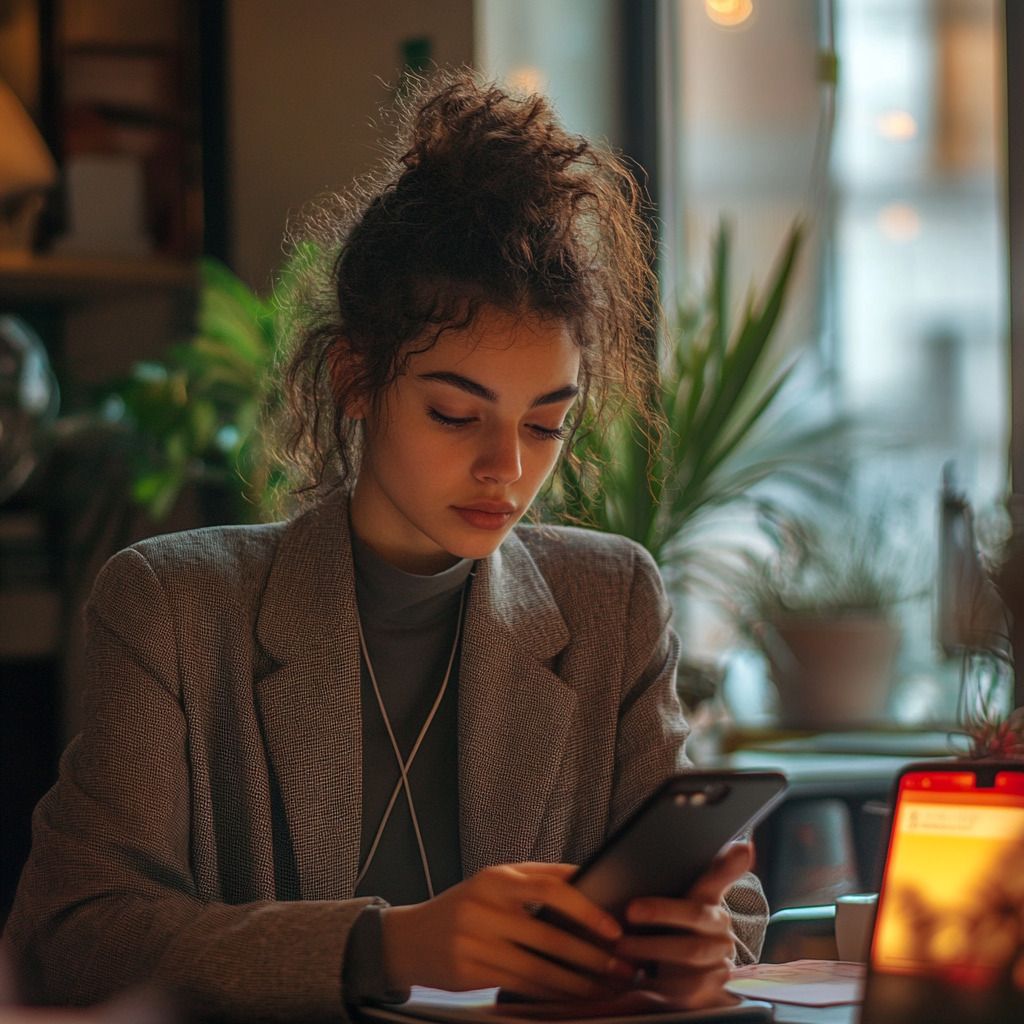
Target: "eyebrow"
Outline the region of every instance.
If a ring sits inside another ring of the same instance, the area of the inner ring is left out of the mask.
[[[451,371],[436,371],[418,375],[419,379],[438,382],[454,387],[491,403],[497,403],[499,395],[491,389],[461,374]],[[577,396],[580,390],[577,384],[570,384],[539,397],[530,404],[531,408],[557,403]]]

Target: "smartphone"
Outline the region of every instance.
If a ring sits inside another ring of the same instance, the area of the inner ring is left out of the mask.
[[[577,871],[571,882],[589,899],[626,925],[625,910],[633,898],[649,896],[685,897],[696,881],[708,870],[723,846],[753,829],[782,798],[787,784],[784,774],[768,772],[694,771],[672,777],[656,792],[609,839],[599,851]],[[578,923],[546,907],[537,912],[540,918],[600,945],[608,944],[585,931]]]
[[[896,779],[888,851],[879,896],[862,1017],[863,1024],[905,1024],[926,1020],[933,1024],[991,1024],[1024,1020],[1024,762],[946,762],[908,765]]]
[[[739,772],[715,771],[684,773],[667,781],[605,844],[574,876],[572,883],[592,901],[624,923],[626,907],[635,898],[645,896],[684,897],[726,844],[752,829],[780,801],[787,786],[785,775],[772,772]]]

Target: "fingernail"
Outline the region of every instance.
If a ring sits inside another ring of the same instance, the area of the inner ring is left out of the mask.
[[[614,919],[606,918],[601,921],[599,932],[602,936],[608,939],[613,940],[618,939],[622,934],[621,928]]]
[[[608,961],[605,973],[618,977],[624,980],[631,981],[636,973],[636,969],[623,961],[613,958]]]
[[[644,910],[644,905],[638,901],[635,901],[627,907],[627,918],[632,923],[642,923],[645,917]]]

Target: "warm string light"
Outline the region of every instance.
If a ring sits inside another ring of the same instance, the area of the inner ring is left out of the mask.
[[[514,70],[508,77],[511,85],[531,95],[544,93],[544,77],[540,68],[533,66],[525,66]]]
[[[914,239],[920,234],[922,227],[922,220],[918,211],[913,207],[904,203],[893,203],[883,208],[880,212],[878,218],[879,228],[886,237],[895,242],[908,242]]]
[[[747,20],[753,12],[753,5],[752,0],[705,0],[705,10],[711,20],[720,25],[730,27],[738,26]]]
[[[917,135],[918,127],[915,118],[907,111],[895,109],[885,112],[876,119],[876,126],[879,132],[884,138],[895,141],[903,141],[911,139]]]

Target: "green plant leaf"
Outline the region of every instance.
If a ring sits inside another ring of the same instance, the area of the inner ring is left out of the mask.
[[[769,479],[783,480],[808,493],[826,486],[813,445],[826,434],[819,427],[764,431],[765,416],[776,407],[793,370],[792,364],[770,372],[772,344],[803,235],[799,224],[795,224],[786,239],[760,304],[749,294],[734,333],[730,332],[729,289],[731,239],[728,224],[722,222],[712,243],[712,277],[702,304],[677,310],[669,349],[664,353],[662,383],[654,411],[661,428],[650,435],[641,428],[645,415],[625,407],[598,444],[598,431],[576,446],[577,460],[564,460],[544,507],[545,519],[557,522],[586,522],[594,527],[628,536],[644,545],[662,567],[680,573],[699,550],[691,539],[712,511],[732,505],[756,506],[755,489]]]

